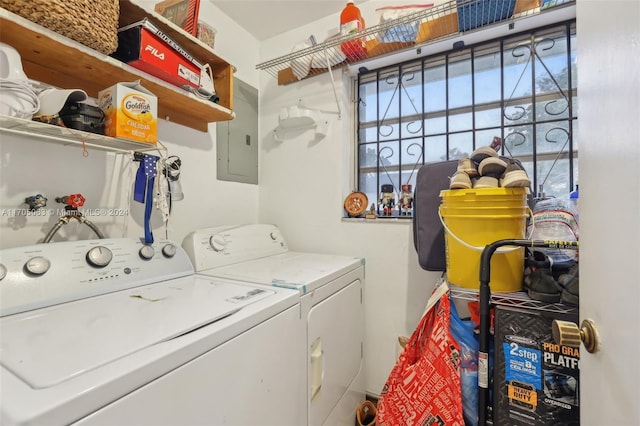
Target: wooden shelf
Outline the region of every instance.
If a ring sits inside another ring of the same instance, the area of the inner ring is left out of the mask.
[[[160,118],[204,132],[208,131],[208,123],[233,119],[233,67],[212,52],[210,48],[157,14],[148,12],[127,0],[120,0],[120,26],[139,21],[146,17],[151,18],[156,25],[203,63],[209,63],[213,71],[215,88],[220,100],[218,104],[198,98],[184,90],[145,73],[12,13],[4,9],[0,9],[0,41],[9,44],[20,53],[25,74],[31,79],[62,88],[80,88],[86,91],[89,96],[97,98],[99,91],[120,82],[141,80],[141,84],[156,95],[158,99],[158,114]]]

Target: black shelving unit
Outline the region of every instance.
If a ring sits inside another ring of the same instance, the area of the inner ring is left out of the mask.
[[[578,242],[563,241],[530,240],[512,239],[505,239],[496,241],[485,246],[480,258],[479,289],[479,308],[480,312],[479,325],[480,334],[479,341],[478,384],[479,388],[478,403],[478,426],[493,424],[490,414],[491,409],[489,395],[490,373],[489,369],[490,327],[490,310],[492,303],[497,302],[501,304],[531,308],[565,313],[574,309],[560,304],[546,304],[530,300],[521,296],[513,297],[514,293],[509,293],[494,299],[491,294],[490,285],[490,264],[491,258],[498,248],[505,246],[541,248],[568,249],[577,250],[579,246]],[[452,293],[453,297],[465,297],[465,292]]]

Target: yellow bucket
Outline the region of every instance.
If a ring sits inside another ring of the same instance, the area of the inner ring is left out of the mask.
[[[445,231],[446,262],[447,280],[452,284],[467,288],[478,289],[481,251],[487,245],[501,239],[525,239],[526,223],[528,213],[527,196],[529,192],[528,188],[479,188],[470,189],[443,190],[440,194],[442,201],[440,208],[440,215]],[[521,290],[524,270],[524,248],[504,246],[498,249],[491,258],[490,288],[494,292],[512,292]]]

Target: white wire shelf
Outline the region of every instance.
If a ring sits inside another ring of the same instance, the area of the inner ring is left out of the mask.
[[[452,0],[418,12],[412,13],[400,18],[369,27],[357,35],[335,36],[325,41],[271,60],[258,64],[255,68],[266,71],[277,80],[279,85],[286,85],[313,76],[327,72],[330,64],[331,69],[339,68],[396,52],[414,48],[446,39],[456,37],[463,33],[502,23],[513,21],[539,14],[541,0]],[[362,40],[365,46],[366,57],[351,60],[345,57],[340,47],[344,42]],[[575,0],[566,0],[569,3]]]
[[[23,119],[4,115],[0,115],[0,133],[17,135],[33,139],[38,139],[58,144],[67,145],[83,146],[103,151],[122,153],[126,153],[134,151],[147,151],[159,149],[159,146],[116,138],[101,135],[30,120]]]
[[[572,306],[559,303],[546,303],[531,299],[524,290],[516,292],[509,292],[503,293],[495,292],[491,292],[491,304],[498,305],[557,313],[577,313],[579,308]],[[456,286],[449,283],[449,287],[452,297],[460,300],[473,301],[479,301],[479,291]]]

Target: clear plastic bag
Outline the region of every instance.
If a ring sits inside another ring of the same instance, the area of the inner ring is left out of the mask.
[[[537,201],[533,208],[533,222],[530,226],[529,233],[534,240],[544,240],[567,241],[574,242],[579,240],[579,228],[577,216],[577,212],[573,206],[566,200],[557,198],[550,198]],[[562,263],[578,259],[576,250],[544,248],[546,249],[539,249],[548,256],[556,263]]]
[[[403,18],[408,18],[404,22],[392,27],[379,32],[377,37],[379,42],[383,43],[396,42],[415,42],[420,21],[417,15],[415,19],[410,19],[412,14],[417,14],[433,6],[433,2],[429,4],[415,4],[400,6],[389,6],[375,9],[379,16],[379,25],[383,25]]]

